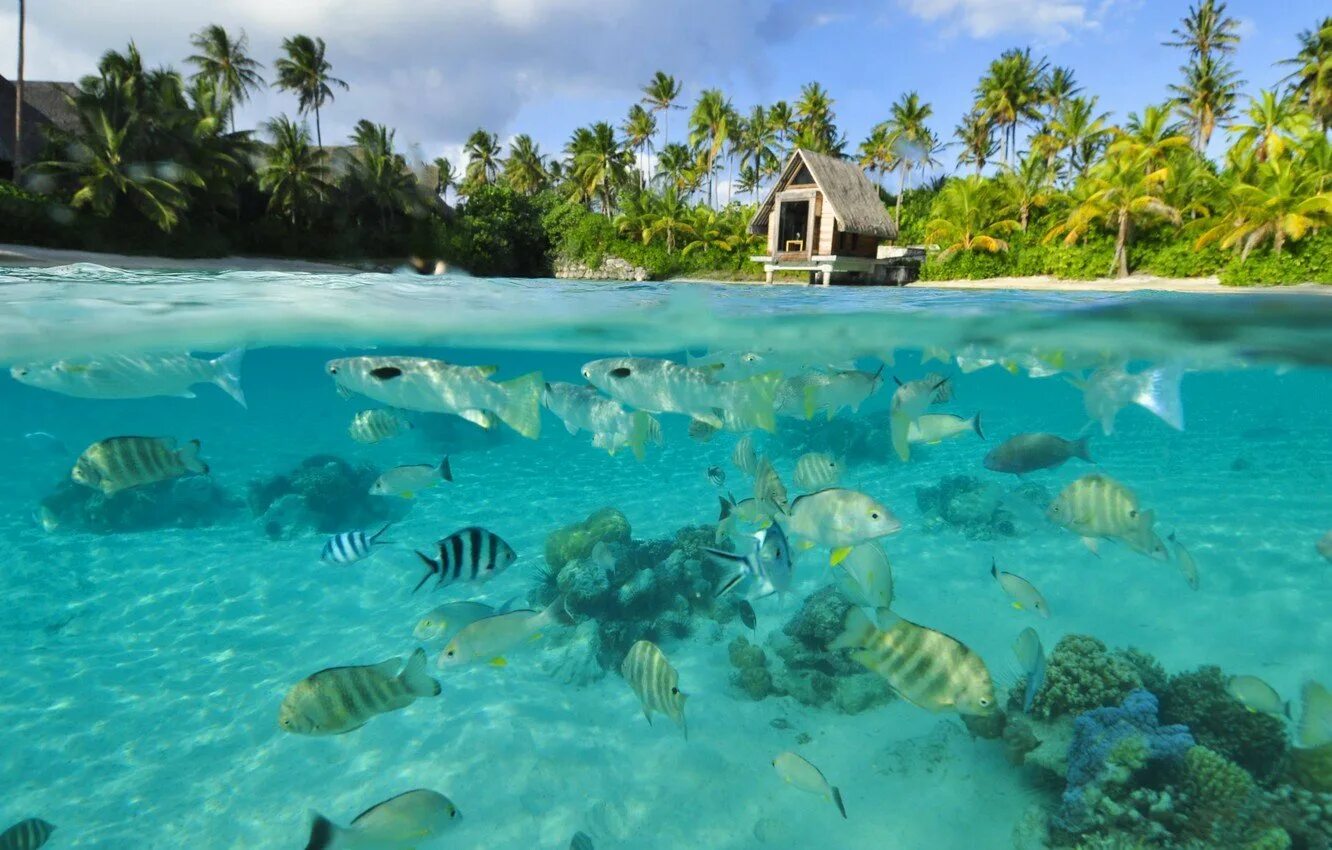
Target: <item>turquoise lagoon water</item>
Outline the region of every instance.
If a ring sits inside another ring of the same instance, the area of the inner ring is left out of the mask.
[[[963,640],[1003,684],[1014,681],[1013,638],[1033,625],[1048,653],[1062,635],[1080,633],[1152,653],[1171,673],[1207,664],[1261,677],[1290,699],[1306,680],[1332,678],[1332,587],[1315,542],[1332,527],[1332,300],[1314,296],[1039,295],[473,280],[354,275],[127,273],[81,266],[0,275],[0,365],[154,350],[215,354],[243,346],[246,408],[206,384],[195,399],[83,400],[0,378],[1,535],[0,616],[0,826],[38,816],[58,826],[50,848],[300,848],[314,810],[343,825],[368,806],[414,787],[446,793],[464,815],[437,847],[562,848],[581,830],[600,848],[964,848],[1021,846],[1022,825],[1058,809],[1059,789],[1012,765],[1001,742],[970,736],[954,712],[930,713],[900,699],[856,713],[780,695],[754,701],[737,686],[727,647],[740,635],[763,646],[831,579],[825,548],[800,554],[792,593],[753,601],[757,632],[691,599],[685,638],[662,626],[654,634],[688,696],[688,741],[665,716],[645,723],[636,696],[617,671],[577,653],[574,628],[553,628],[497,665],[436,669],[440,640],[417,641],[412,627],[435,604],[472,597],[498,606],[540,583],[547,535],[609,505],[622,511],[636,540],[671,539],[679,528],[715,523],[720,493],[752,487],[729,460],[739,434],[691,440],[685,416],[662,414],[663,445],[611,457],[546,412],[539,440],[481,430],[446,414],[415,414],[413,431],[372,446],[348,438],[352,415],[377,403],[338,395],[323,366],[328,359],[363,354],[410,354],[577,383],[584,361],[627,354],[678,359],[707,350],[760,351],[820,368],[849,362],[909,381],[932,371],[952,376],[953,398],[935,411],[982,415],[986,441],[969,434],[895,458],[887,441],[891,381],[852,415],[778,418],[777,434],[752,434],[790,487],[796,457],[811,448],[845,455],[845,483],[889,505],[904,527],[881,542],[892,561],[898,614]],[[326,532],[308,515],[265,512],[251,488],[319,455],[374,469],[434,462],[449,455],[456,480],[404,501],[337,492],[329,509],[372,528],[393,517],[392,545],[351,566],[320,562]],[[279,729],[277,707],[294,683],[323,668],[403,657],[424,645],[443,691],[344,735],[305,738]],[[1074,535],[1044,520],[1041,501],[1092,470],[1123,481],[1197,559],[1201,586],[1191,591],[1175,566],[1110,543],[1095,558]],[[160,488],[135,512],[86,515],[89,494],[67,480],[76,456],[94,441],[126,433],[200,440],[211,476]],[[1129,404],[1111,436],[1089,426],[1080,391],[1061,375],[1031,378],[1022,367],[958,368],[1035,351],[1065,363],[1181,366],[1185,431]],[[470,524],[500,533],[519,560],[490,583],[412,593],[422,567],[412,551]],[[985,470],[981,458],[1000,441],[1026,430],[1072,435],[1087,430],[1095,460],[1014,478]],[[957,475],[981,497],[1006,506],[1007,526],[954,524],[928,510],[928,490]],[[848,812],[781,782],[770,761],[787,749],[809,759],[841,791]],[[1053,613],[1047,620],[1013,608],[988,574],[992,559],[1038,586]],[[720,491],[704,474],[713,465],[728,477]]]

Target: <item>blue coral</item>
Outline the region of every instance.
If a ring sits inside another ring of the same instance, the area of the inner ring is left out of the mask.
[[[1128,773],[1153,762],[1166,762],[1180,759],[1196,742],[1187,727],[1182,725],[1162,725],[1158,720],[1158,699],[1145,689],[1131,691],[1119,707],[1102,707],[1085,712],[1075,719],[1074,734],[1068,756],[1067,787],[1063,795],[1063,804],[1056,820],[1058,827],[1077,832],[1088,822],[1092,813],[1088,791],[1100,792],[1100,785],[1108,780],[1122,784]]]

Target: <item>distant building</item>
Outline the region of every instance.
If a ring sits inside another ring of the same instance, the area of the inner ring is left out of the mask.
[[[65,131],[75,131],[78,125],[77,113],[68,98],[78,92],[76,84],[68,82],[24,81],[22,161],[30,165],[42,156],[47,141],[46,130],[53,126]],[[0,178],[9,179],[13,176],[15,134],[15,111],[16,89],[14,83],[0,75]]]
[[[779,178],[758,209],[749,226],[750,233],[767,236],[767,254],[750,258],[763,264],[769,284],[777,271],[807,271],[812,283],[905,283],[903,259],[884,256],[879,243],[898,237],[897,227],[880,197],[877,187],[856,164],[839,158],[798,149],[793,152]]]

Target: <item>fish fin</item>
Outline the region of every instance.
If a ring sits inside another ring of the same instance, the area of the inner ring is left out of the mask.
[[[807,551],[815,547],[816,544],[811,541],[803,540],[796,543],[797,548],[803,551]]]
[[[447,482],[453,482],[453,475],[449,459],[449,458],[446,454],[442,460],[438,468],[441,479]]]
[[[839,547],[832,550],[830,554],[830,566],[835,566],[841,563],[852,551],[852,547]]]
[[[1099,552],[1099,543],[1096,538],[1082,537],[1081,540],[1088,550],[1095,556],[1100,557]]]
[[[332,850],[335,841],[342,830],[322,815],[312,812],[312,820],[309,839],[305,850]]]
[[[981,413],[977,411],[972,420],[973,430],[980,439],[986,440],[986,438],[982,428],[981,419]]]
[[[906,462],[910,457],[910,449],[908,435],[911,422],[910,417],[894,412],[890,417],[890,435],[894,450],[901,461]]]
[[[490,666],[501,668],[508,666],[507,659],[501,656],[493,658],[488,662]]]
[[[494,417],[489,413],[485,411],[474,409],[467,409],[457,412],[458,416],[484,429],[488,430],[494,427]]]
[[[1090,454],[1089,445],[1090,433],[1082,436],[1073,443],[1072,456],[1077,457],[1089,463],[1095,463]]]
[[[214,369],[213,382],[244,408],[248,407],[240,381],[240,368],[245,351],[242,347],[231,350],[211,361],[211,365]]]
[[[441,568],[441,564],[418,550],[414,550],[417,555],[426,566],[428,571],[421,579],[413,590],[413,594],[421,588],[429,578],[439,573]]]
[[[418,647],[413,653],[397,678],[404,685],[409,693],[416,696],[437,696],[442,692],[439,682],[429,676],[426,671],[427,667],[427,657],[423,648]]]
[[[842,632],[830,643],[828,648],[832,650],[863,647],[873,635],[876,629],[864,612],[857,606],[851,606],[844,615]]]
[[[566,420],[564,423],[567,432],[571,435],[575,435],[580,431],[579,426],[571,422]]]
[[[650,709],[645,706],[644,705],[643,709],[643,714],[649,725],[649,727],[653,725]]]
[[[1014,601],[1012,603],[1012,607],[1017,610],[1023,610],[1023,606],[1020,602]]]
[[[187,389],[175,395],[175,397],[187,399],[194,399],[198,396],[191,390]]]
[[[209,472],[209,466],[198,456],[201,446],[200,441],[196,439],[190,441],[177,451],[177,456],[188,471],[206,476]]]
[[[897,620],[897,616],[887,607],[885,606],[875,607],[875,620],[878,624],[879,630],[884,630]]]
[[[351,399],[353,394],[348,388],[341,384],[335,384],[335,392],[343,399]]]
[[[843,818],[847,820],[847,816],[842,796],[840,790],[836,787],[830,787],[833,801],[836,805]]]
[[[524,437],[535,439],[540,435],[540,419],[541,401],[544,383],[540,372],[533,372],[508,381],[501,382],[497,385],[504,390],[506,398],[502,409],[494,411],[504,423]]]
[[[369,537],[369,541],[373,544],[384,545],[392,545],[392,541],[380,540],[379,539],[393,524],[393,522],[388,522],[377,531]]]
[[[1296,740],[1301,747],[1308,748],[1320,747],[1332,740],[1328,720],[1332,715],[1332,695],[1321,683],[1310,681],[1304,684],[1302,691],[1302,712],[1296,731]]]
[[[1178,366],[1167,366],[1148,370],[1140,375],[1141,383],[1140,389],[1133,399],[1135,403],[1151,412],[1175,429],[1184,431],[1184,415],[1180,389],[1183,372]]]
[[[646,445],[652,432],[652,417],[644,411],[635,411],[631,418],[631,430],[627,442],[636,460],[644,461],[646,452]]]
[[[718,520],[719,523],[730,517],[735,506],[734,497],[735,496],[731,495],[729,501],[727,497],[719,496],[720,506],[720,512]]]
[[[478,373],[484,377],[488,378],[494,375],[498,370],[498,366],[494,365],[484,365],[475,367]]]
[[[999,580],[1000,574],[997,568],[997,561],[992,558],[992,562],[991,575],[997,580]]]
[[[397,494],[402,498],[406,500],[411,500],[416,496],[414,491],[407,490]]]

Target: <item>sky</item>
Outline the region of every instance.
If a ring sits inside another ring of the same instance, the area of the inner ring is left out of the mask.
[[[547,154],[560,151],[573,129],[601,119],[620,123],[653,72],[660,69],[681,79],[687,104],[705,87],[721,87],[743,112],[756,103],[797,99],[802,84],[816,79],[832,93],[837,121],[855,146],[903,92],[915,90],[936,110],[932,126],[945,139],[972,102],[974,85],[990,61],[1008,47],[1029,47],[1055,64],[1072,67],[1080,84],[1117,118],[1166,98],[1185,53],[1161,45],[1189,5],[1184,0],[655,0],[378,0],[374,3],[338,0],[28,0],[27,79],[72,80],[92,71],[101,52],[135,41],[148,62],[188,71],[189,34],[212,22],[247,34],[252,54],[270,68],[284,37],[299,33],[325,38],[334,75],[350,83],[321,114],[326,144],[340,142],[361,117],[396,128],[398,143],[426,159],[445,154],[458,162],[461,143],[478,126],[498,133],[502,141],[529,132]],[[1286,72],[1273,63],[1296,52],[1296,35],[1330,12],[1328,0],[1229,0],[1229,13],[1241,21],[1242,42],[1235,58],[1248,92],[1275,85]],[[239,112],[242,127],[297,108],[292,94],[265,89]],[[12,78],[16,64],[17,5],[11,0],[0,13],[0,73]],[[669,137],[680,141],[688,112],[671,113]]]

